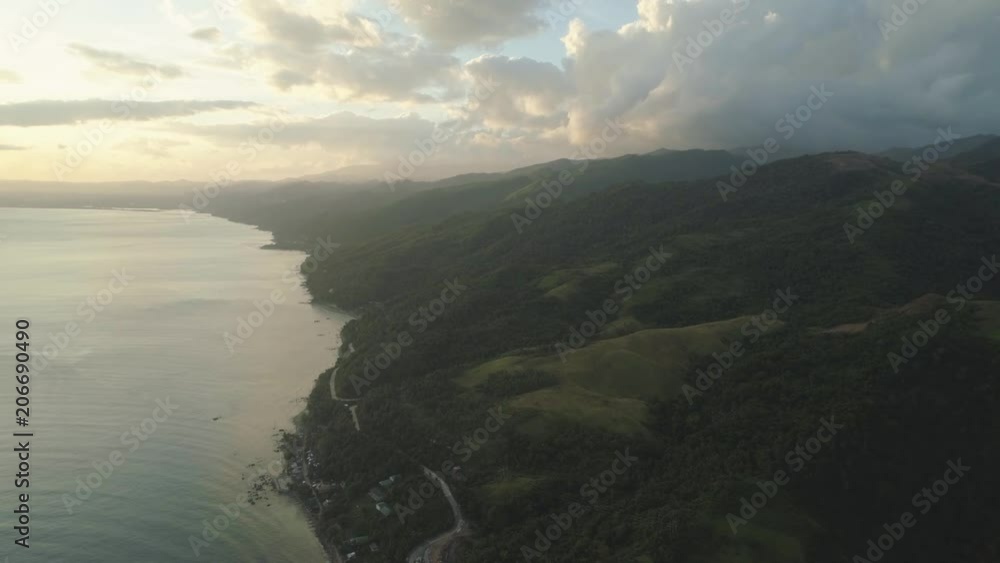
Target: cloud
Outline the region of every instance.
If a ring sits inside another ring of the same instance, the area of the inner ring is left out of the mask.
[[[505,0],[501,2],[487,2],[480,0],[399,0],[399,10],[404,19],[418,30],[422,35],[435,44],[449,48],[467,45],[492,47],[500,44],[511,38],[530,35],[541,30],[547,25],[540,11],[547,3],[542,0]]]
[[[562,69],[550,63],[540,62],[525,58],[512,58],[494,55],[483,55],[467,63],[465,69],[474,82],[481,84],[496,84],[496,91],[491,95],[473,99],[469,106],[469,111],[488,127],[501,128],[523,128],[544,129],[564,126],[568,117],[566,104],[572,97],[573,85]]]
[[[259,33],[269,40],[288,47],[304,51],[311,51],[335,43],[347,44],[351,45],[369,43],[374,39],[372,21],[352,12],[340,12],[337,17],[322,20],[310,14],[292,11],[274,0],[243,0],[244,12],[255,25]]]
[[[109,72],[119,74],[145,76],[156,75],[168,78],[177,78],[184,74],[181,68],[175,65],[157,65],[139,60],[120,52],[104,50],[73,42],[69,47],[70,51],[84,58],[97,67]]]
[[[14,151],[25,150],[27,147],[12,145],[0,144],[0,151]]]
[[[393,158],[398,154],[415,150],[415,141],[431,137],[436,124],[415,114],[409,114],[393,118],[378,119],[359,115],[351,112],[337,112],[321,118],[303,119],[283,123],[270,120],[257,123],[205,126],[179,124],[174,128],[179,132],[207,137],[226,144],[243,142],[267,128],[275,130],[273,144],[285,147],[317,146],[342,155],[347,155],[371,162]]]
[[[271,163],[292,163],[306,153],[312,162],[391,163],[439,127],[451,132],[434,162],[458,169],[493,169],[572,155],[575,146],[592,141],[612,118],[622,123],[627,134],[609,148],[607,156],[661,148],[727,148],[756,145],[775,135],[775,122],[805,103],[812,87],[824,86],[836,95],[783,145],[795,150],[874,149],[929,142],[937,128],[950,126],[959,134],[1000,131],[1000,75],[994,69],[1000,36],[994,32],[1000,13],[996,0],[967,0],[961,3],[925,2],[886,33],[883,22],[892,21],[894,0],[631,0],[632,21],[613,29],[592,18],[571,21],[561,38],[563,52],[553,52],[554,36],[501,49],[509,39],[530,36],[550,27],[548,10],[580,5],[580,0],[392,0],[239,0],[227,24],[216,23],[215,11],[179,13],[171,0],[160,0],[164,24],[178,37],[177,26],[211,53],[210,63],[226,69],[212,78],[221,90],[245,87],[248,76],[271,85],[278,93],[257,94],[287,106],[364,111],[383,116],[419,110],[383,120],[343,111],[320,118],[292,118],[275,142],[289,150]],[[151,120],[189,116],[209,111],[252,109],[250,120],[260,119],[260,107],[241,101],[174,101],[137,104],[131,109],[112,100],[25,102],[0,106],[0,125],[28,127],[105,119]],[[104,71],[131,76],[151,73],[182,76],[182,68],[76,43],[70,50]],[[198,140],[218,140],[220,149],[237,146],[260,129],[257,122],[211,126],[178,120],[165,126]],[[190,155],[198,162],[201,145],[186,147],[154,143],[122,149],[152,155]],[[496,83],[496,92],[483,98],[469,95],[477,83]],[[13,72],[0,70],[0,83],[19,79]],[[735,15],[717,31],[715,22],[728,12]],[[534,59],[516,55],[537,48],[543,54]]]
[[[473,129],[468,122],[458,119],[436,122],[412,113],[389,118],[374,118],[350,112],[338,112],[320,118],[300,119],[282,124],[273,120],[235,125],[202,126],[191,124],[175,124],[172,128],[176,134],[196,136],[213,142],[220,150],[245,148],[249,139],[262,139],[264,131],[274,132],[266,134],[269,157],[277,161],[286,161],[305,154],[317,155],[324,164],[311,168],[315,172],[347,166],[363,171],[368,179],[383,179],[385,172],[398,173],[401,161],[416,153],[425,154],[429,145],[434,147],[424,166],[418,166],[413,177],[425,178],[450,176],[471,171],[497,171],[509,169],[513,166],[566,157],[573,153],[561,142],[529,136],[519,136],[497,130]],[[295,175],[295,171],[286,169],[285,174]],[[287,152],[277,153],[278,148]]]
[[[386,31],[373,19],[345,10],[329,12],[322,18],[310,13],[296,11],[274,0],[244,0],[243,9],[252,30],[245,43],[221,46],[216,51],[221,66],[237,66],[266,76],[270,84],[280,91],[309,88],[338,100],[377,102],[402,102],[431,103],[453,100],[461,96],[461,62],[457,57],[434,48],[418,37]]]
[[[266,49],[260,52],[278,68],[270,80],[277,88],[288,89],[297,86],[319,86],[341,100],[434,102],[452,99],[462,94],[458,89],[459,60],[453,56],[432,51],[421,45],[394,45],[389,47],[359,47],[346,52],[326,52],[310,57],[295,56],[277,49]]]
[[[834,3],[811,0],[702,0],[698,2],[676,2],[672,0],[639,0],[637,19],[615,31],[592,30],[575,20],[562,40],[567,49],[566,72],[575,89],[569,105],[568,136],[573,143],[588,142],[609,118],[621,118],[630,134],[618,147],[630,150],[697,147],[722,148],[757,144],[774,135],[776,121],[805,103],[811,87],[824,85],[836,95],[789,143],[808,150],[851,148],[870,150],[898,144],[919,145],[939,127],[951,125],[961,134],[1000,130],[1000,108],[994,103],[1000,93],[1000,75],[992,71],[1000,39],[994,29],[998,6],[994,0],[972,0],[957,4],[927,2],[886,38],[880,28],[880,21],[889,21],[893,13],[893,0],[846,0]],[[705,23],[719,20],[725,10],[740,11],[717,37]]]
[[[135,101],[118,101],[93,99],[74,101],[53,101],[45,100],[15,103],[0,104],[0,126],[28,127],[62,125],[106,119],[116,121],[126,120],[133,121],[148,121],[165,118],[190,116],[201,113],[217,111],[255,108],[257,104],[251,102],[224,100],[139,102]]]
[[[4,69],[0,69],[0,83],[21,83],[21,77],[15,72],[10,70]]]
[[[192,38],[202,41],[211,42],[218,42],[222,37],[222,33],[220,29],[216,27],[206,27],[197,29],[189,34]]]

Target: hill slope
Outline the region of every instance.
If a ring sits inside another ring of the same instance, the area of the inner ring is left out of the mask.
[[[797,561],[841,562],[865,551],[868,541],[911,506],[910,499],[958,459],[975,468],[934,511],[920,517],[921,534],[910,534],[894,548],[893,558],[918,562],[993,560],[997,554],[995,505],[1000,489],[988,470],[999,462],[996,315],[1000,284],[987,278],[1000,243],[1000,186],[952,163],[935,166],[914,183],[892,160],[855,153],[840,153],[790,159],[763,168],[724,200],[716,180],[656,184],[620,184],[555,203],[519,231],[506,208],[470,212],[346,245],[308,276],[311,292],[365,313],[345,329],[344,338],[356,350],[338,361],[340,395],[356,396],[363,433],[354,432],[345,409],[329,397],[330,373],[321,376],[304,417],[327,480],[347,481],[359,491],[385,473],[420,474],[413,462],[437,468],[452,460],[463,467],[453,487],[476,532],[460,546],[462,562],[514,561],[539,548],[537,534],[575,502],[587,507],[545,552],[548,561]],[[447,529],[446,512],[432,502],[419,520],[390,529],[350,514],[350,499],[321,523],[321,532],[341,539],[360,533],[379,535],[387,561],[413,547],[423,528]],[[733,534],[729,516],[780,469],[792,479]],[[473,450],[443,448],[473,434],[499,405],[513,418]],[[792,453],[832,420],[843,427],[832,441],[806,457]],[[601,491],[585,487],[625,453],[639,459]],[[931,319],[938,323],[932,337],[911,355],[904,347]]]

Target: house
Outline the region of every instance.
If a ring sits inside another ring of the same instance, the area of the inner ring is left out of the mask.
[[[335,485],[322,482],[318,483],[314,483],[313,487],[317,492],[323,494],[329,493],[334,490]]]
[[[370,498],[374,501],[379,502],[383,501],[385,498],[385,491],[379,487],[373,487],[368,494]]]
[[[363,545],[367,544],[370,540],[369,536],[359,536],[352,538],[345,543],[349,547]]]
[[[390,489],[397,483],[402,480],[402,475],[393,475],[387,479],[380,481],[380,485],[385,489]]]
[[[380,485],[385,489],[390,489],[392,485],[391,481],[387,479],[388,480],[384,480],[380,481]]]
[[[376,506],[377,510],[385,517],[391,515],[393,512],[392,508],[388,504],[384,502],[379,502]]]

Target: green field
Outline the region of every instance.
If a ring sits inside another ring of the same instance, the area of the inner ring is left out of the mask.
[[[644,330],[620,337],[597,341],[566,355],[564,361],[556,354],[506,356],[477,366],[465,372],[457,381],[463,387],[474,388],[486,382],[492,373],[536,370],[556,376],[561,385],[531,392],[514,398],[510,404],[514,408],[531,410],[616,432],[629,434],[641,431],[647,415],[646,401],[653,398],[667,399],[679,393],[687,373],[698,366],[692,365],[692,358],[706,356],[726,350],[725,337],[738,338],[740,329],[750,319],[741,318],[680,328]]]
[[[581,281],[589,277],[603,274],[617,270],[619,265],[613,262],[606,262],[583,268],[557,270],[547,275],[537,282],[537,288],[546,291],[546,296],[560,300],[567,300],[575,294]]]
[[[618,398],[647,399],[655,397],[668,398],[677,393],[687,372],[694,367],[690,364],[692,356],[705,356],[726,350],[723,337],[738,337],[740,328],[749,321],[748,316],[734,319],[680,328],[644,330],[623,336],[594,342],[566,355],[564,362],[556,353],[539,356],[514,355],[487,362],[467,371],[458,381],[463,386],[474,387],[484,382],[491,373],[532,369],[556,375],[564,385],[578,386],[599,394]]]

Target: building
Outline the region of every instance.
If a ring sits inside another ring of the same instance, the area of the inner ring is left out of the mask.
[[[373,487],[368,493],[369,497],[376,502],[380,502],[384,500],[386,493],[382,488],[378,487]]]

